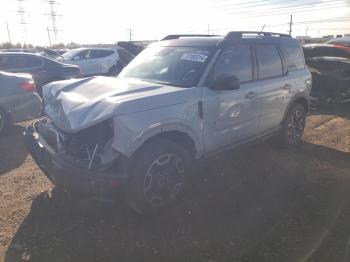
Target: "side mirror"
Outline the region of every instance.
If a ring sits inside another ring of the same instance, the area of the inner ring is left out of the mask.
[[[219,90],[235,90],[240,88],[240,82],[239,78],[235,75],[231,76],[221,76],[214,80],[211,86],[212,89]]]

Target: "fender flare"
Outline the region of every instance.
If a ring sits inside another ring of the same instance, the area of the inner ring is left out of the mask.
[[[138,135],[134,137],[130,147],[126,148],[122,153],[126,155],[127,157],[131,157],[145,142],[160,135],[172,132],[177,132],[187,136],[194,143],[195,149],[195,157],[199,156],[203,149],[203,145],[202,141],[195,131],[187,125],[183,123],[170,123],[172,122],[160,125],[154,124],[147,127],[142,130]],[[118,149],[120,148],[115,148]]]
[[[310,99],[309,95],[303,92],[304,93],[299,93],[292,98],[289,102],[284,113],[284,115],[281,124],[282,124],[286,117],[289,111],[295,102],[300,99],[304,100],[306,103],[306,112],[308,112],[310,104]]]

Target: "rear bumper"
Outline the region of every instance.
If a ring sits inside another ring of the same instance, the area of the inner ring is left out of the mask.
[[[42,101],[40,97],[37,93],[33,92],[24,92],[26,93],[14,95],[7,98],[7,100],[3,100],[1,103],[11,117],[11,121],[15,122],[19,122],[37,118],[41,116],[43,111]]]
[[[56,152],[54,148],[50,146],[42,136],[36,132],[35,123],[32,125],[27,127],[24,133],[25,141],[28,150],[37,164],[53,184],[60,187],[68,190],[73,193],[77,193],[93,197],[98,197],[108,199],[115,197],[120,190],[118,190],[126,180],[126,176],[120,172],[103,171],[90,170],[79,167],[66,160],[64,154]]]

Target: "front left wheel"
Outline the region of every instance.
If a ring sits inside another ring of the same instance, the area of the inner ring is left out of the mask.
[[[152,216],[161,214],[175,206],[181,198],[184,192],[187,182],[189,170],[190,158],[186,150],[180,145],[172,141],[165,138],[162,138],[149,142],[145,145],[136,153],[131,170],[132,176],[126,193],[130,206],[139,213]]]

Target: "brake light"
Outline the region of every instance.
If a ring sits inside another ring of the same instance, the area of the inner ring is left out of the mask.
[[[29,80],[31,81],[25,82],[20,84],[20,88],[26,91],[32,92],[36,91],[35,84],[33,80]]]

